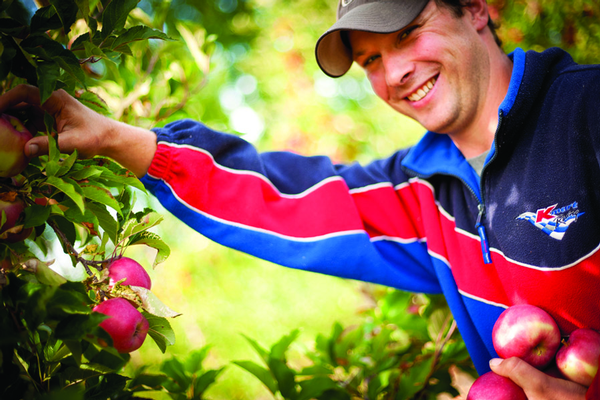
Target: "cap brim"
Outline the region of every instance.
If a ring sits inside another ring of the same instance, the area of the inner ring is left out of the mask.
[[[353,60],[351,50],[342,42],[341,31],[354,30],[378,33],[391,33],[402,29],[412,22],[421,12],[429,0],[419,1],[383,1],[364,4],[356,7],[345,14],[322,35],[317,42],[315,52],[318,65],[326,74],[332,77],[338,77],[344,75],[351,67]]]

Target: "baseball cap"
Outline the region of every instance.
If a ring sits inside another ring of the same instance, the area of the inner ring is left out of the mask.
[[[317,41],[315,52],[318,65],[328,76],[337,77],[344,75],[350,68],[353,62],[351,49],[343,43],[341,32],[347,30],[355,30],[379,33],[390,33],[400,30],[405,27],[417,17],[425,7],[429,0],[339,0],[336,23],[331,26]]]

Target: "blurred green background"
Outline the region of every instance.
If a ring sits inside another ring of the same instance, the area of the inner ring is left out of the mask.
[[[288,150],[307,155],[326,154],[336,162],[366,162],[412,144],[422,135],[423,129],[414,122],[395,113],[374,96],[362,72],[356,66],[342,79],[327,78],[318,68],[314,59],[314,43],[335,19],[336,0],[312,0],[181,0],[165,1],[143,0],[130,18],[164,31],[176,41],[153,41],[132,47],[133,57],[125,58],[120,64],[98,63],[87,67],[98,78],[94,88],[107,102],[115,118],[147,128],[156,127],[181,118],[199,119],[213,128],[239,134],[262,150]],[[278,267],[210,242],[174,218],[151,198],[141,198],[140,205],[149,204],[166,217],[157,231],[172,248],[172,256],[150,274],[153,280],[153,292],[166,304],[183,315],[171,321],[178,342],[163,355],[152,341],[147,341],[127,367],[131,375],[140,365],[156,365],[171,356],[184,358],[190,351],[208,344],[212,346],[206,368],[217,368],[236,360],[257,360],[255,353],[244,339],[242,333],[267,346],[297,327],[303,332],[292,347],[298,354],[290,363],[302,364],[301,349],[312,347],[316,333],[329,333],[335,320],[347,326],[361,320],[361,311],[373,306],[372,287],[366,284]],[[549,0],[529,1],[489,1],[492,16],[500,23],[499,33],[507,53],[518,47],[539,50],[552,46],[564,47],[580,62],[598,62],[600,51],[600,7],[597,1],[554,2]],[[230,364],[207,394],[214,399],[273,399],[257,379],[238,367]],[[153,253],[131,248],[131,254],[148,267],[151,263]],[[159,392],[151,397],[164,398]]]

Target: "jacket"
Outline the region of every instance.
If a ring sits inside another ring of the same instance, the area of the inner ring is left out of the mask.
[[[489,371],[488,359],[497,356],[492,345],[492,328],[500,313],[513,304],[527,303],[542,307],[555,318],[564,336],[579,326],[600,330],[600,121],[600,66],[576,64],[565,51],[554,48],[540,53],[516,49],[510,56],[514,64],[509,90],[499,109],[499,126],[480,178],[447,135],[429,132],[414,146],[368,164],[335,165],[324,156],[305,157],[288,152],[258,153],[253,146],[234,135],[217,132],[197,122],[184,119],[155,130],[159,146],[147,175],[141,180],[169,211],[205,236],[225,245],[288,267],[376,283],[408,291],[444,294],[479,374]]]

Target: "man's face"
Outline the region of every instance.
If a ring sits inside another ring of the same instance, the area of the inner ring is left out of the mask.
[[[461,133],[481,115],[489,83],[490,64],[486,47],[483,43],[468,11],[461,17],[457,18],[446,8],[440,8],[431,0],[418,17],[403,30],[388,34],[380,34],[358,31],[348,32],[355,61],[364,68],[376,94],[393,108],[419,122],[428,130],[440,133]]]

